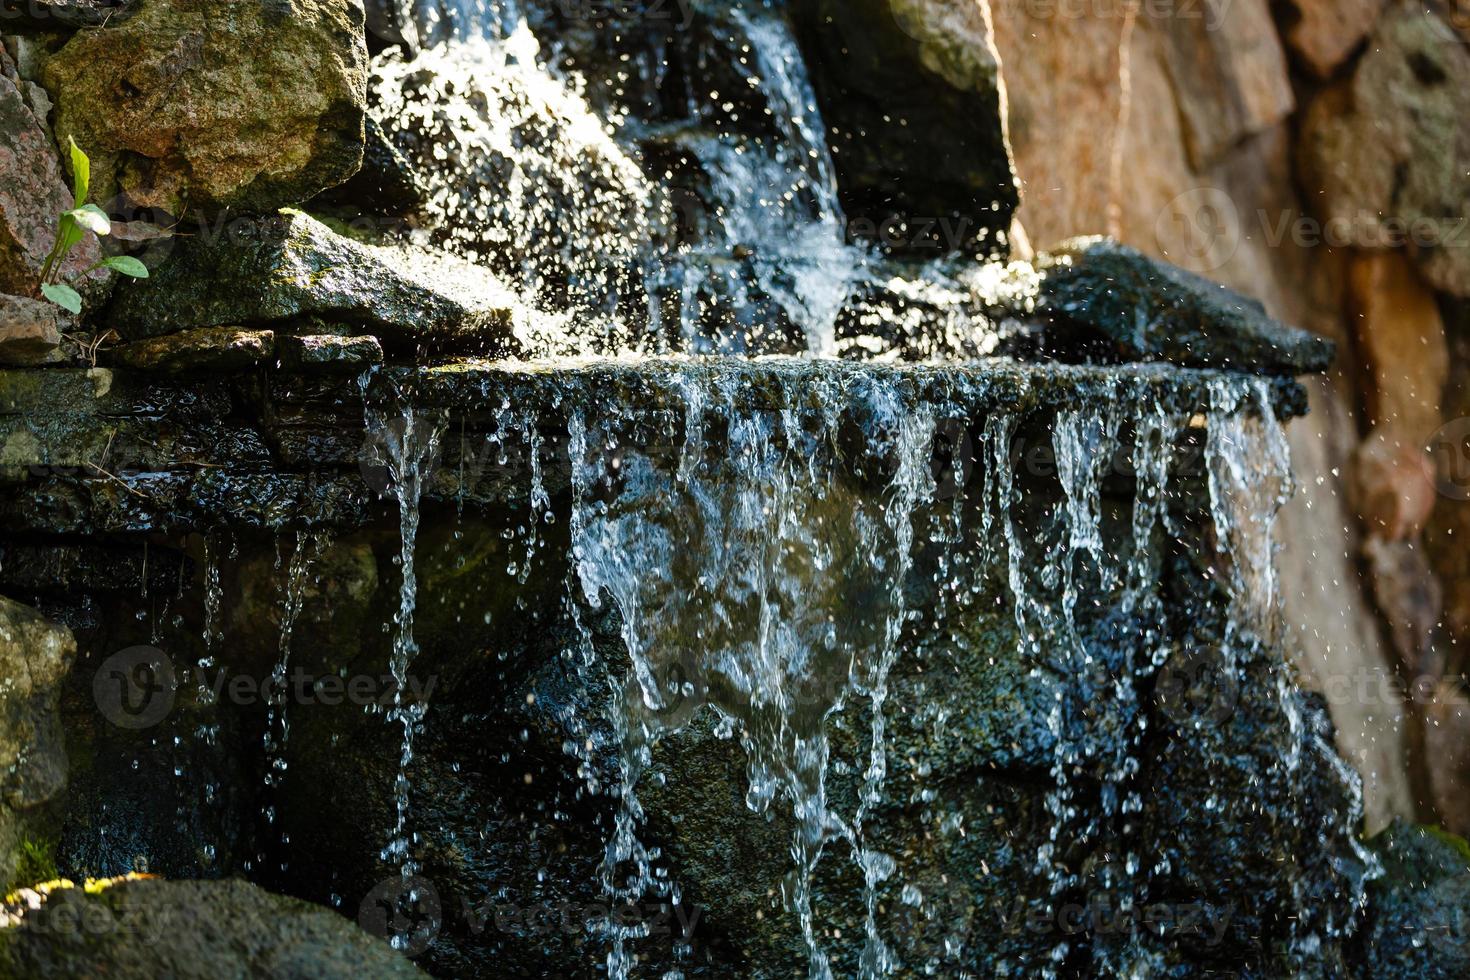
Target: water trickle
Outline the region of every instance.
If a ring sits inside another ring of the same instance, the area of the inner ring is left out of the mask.
[[[420,504],[445,427],[442,417],[404,408],[384,413],[370,404],[367,409],[368,444],[386,467],[388,489],[396,500],[400,519],[400,592],[390,664],[394,684],[393,699],[386,720],[402,727],[402,737],[398,773],[394,784],[395,818],[388,843],[381,853],[382,859],[397,864],[405,880],[412,877],[417,867],[411,856],[408,826],[410,799],[409,768],[413,758],[413,737],[427,707],[423,703],[405,701],[409,671],[418,649],[413,633],[418,586],[415,561],[415,549],[420,519]]]

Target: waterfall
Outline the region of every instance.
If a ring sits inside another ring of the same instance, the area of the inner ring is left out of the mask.
[[[597,115],[577,74],[551,65],[519,6],[506,0],[421,0],[397,20],[412,25],[410,53],[389,52],[375,62],[373,88],[388,132],[430,184],[429,225],[415,234],[502,273],[531,303],[574,312],[563,351],[611,353],[671,344],[693,351],[789,350],[786,337],[760,338],[771,325],[748,320],[751,284],[759,288],[801,334],[800,349],[818,357],[836,354],[835,323],[868,258],[863,250],[848,243],[832,154],[805,64],[783,9],[759,2],[695,8],[694,15],[710,21],[719,46],[689,56],[727,61],[765,105],[762,119],[736,124],[726,94],[692,86],[685,119],[641,120],[622,107]],[[668,141],[697,160],[703,176],[665,190],[670,175],[644,150],[648,142]],[[707,209],[715,227],[711,240],[670,241],[675,227]],[[659,42],[639,56],[666,69],[670,49]],[[669,297],[680,323],[664,337],[662,305]]]

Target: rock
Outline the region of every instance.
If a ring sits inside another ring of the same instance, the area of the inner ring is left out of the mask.
[[[1326,371],[1334,358],[1335,346],[1330,340],[1278,323],[1258,303],[1195,274],[1147,256],[1133,248],[1102,238],[1082,238],[1067,242],[1033,260],[1034,276],[1023,272],[1008,286],[1010,307],[1020,316],[1035,315],[1052,329],[1080,329],[1085,336],[1101,336],[1121,357],[1134,361],[1163,360],[1186,366],[1231,368],[1256,373],[1300,374]]]
[[[1006,255],[1009,248],[1003,239],[1019,197],[1007,147],[999,68],[984,9],[962,0],[801,0],[792,11],[835,157],[840,194],[847,217],[881,227],[896,216],[909,224],[947,220],[955,231],[946,243],[951,250]]]
[[[39,296],[40,274],[55,240],[58,216],[73,206],[72,194],[61,172],[56,150],[43,118],[37,115],[27,95],[27,84],[19,79],[9,56],[0,50],[0,292]],[[62,278],[74,284],[101,257],[96,239],[89,235],[73,249],[62,268]],[[79,290],[89,297],[99,285],[108,281],[105,272],[93,273]]]
[[[1442,423],[1441,400],[1449,372],[1449,356],[1443,319],[1434,293],[1423,282],[1411,261],[1400,251],[1358,253],[1353,257],[1349,270],[1350,312],[1353,317],[1358,348],[1372,382],[1365,395],[1368,418],[1376,428],[1396,433],[1405,444],[1423,445]]]
[[[356,214],[367,214],[382,217],[392,216],[417,217],[425,211],[430,200],[430,192],[415,169],[388,137],[379,121],[370,114],[366,117],[364,154],[361,169],[344,183],[330,189],[313,199],[312,206],[316,208],[326,205]]]
[[[176,376],[240,371],[268,361],[274,354],[275,336],[270,330],[260,331],[229,327],[187,329],[178,333],[138,341],[113,348],[107,352],[109,362],[121,366]]]
[[[61,360],[62,327],[68,323],[61,309],[50,303],[25,297],[0,295],[0,366],[37,366]]]
[[[1203,171],[1245,138],[1275,125],[1294,111],[1295,103],[1285,59],[1266,0],[1203,0],[1188,16],[1183,10],[1158,22],[1164,41],[1163,48],[1181,118],[1190,162],[1196,171]]]
[[[377,339],[370,336],[344,337],[328,335],[310,335],[306,336],[284,335],[278,339],[277,351],[283,370],[306,372],[357,373],[370,366],[383,363],[383,350]]]
[[[80,28],[96,26],[126,17],[134,0],[0,0],[0,30],[7,34],[12,33],[73,31]]]
[[[11,976],[102,976],[139,979],[158,976],[324,978],[355,980],[360,977],[421,978],[425,975],[398,953],[329,909],[277,895],[244,881],[168,881],[135,877],[91,883],[81,888],[64,881],[16,894],[10,925],[0,931],[0,970]]]
[[[1286,39],[1291,48],[1318,78],[1327,79],[1362,42],[1373,28],[1386,0],[1291,0],[1287,21]]]
[[[1366,974],[1375,978],[1449,980],[1470,974],[1470,850],[1463,839],[1429,828],[1398,823],[1370,841],[1383,866],[1384,876],[1370,884],[1369,911],[1361,939]]]
[[[286,6],[271,0],[245,0],[223,6],[203,0],[136,0],[132,17],[79,33],[44,66],[44,83],[55,99],[57,138],[73,137],[93,158],[93,197],[104,203],[121,193],[129,205],[206,219],[224,209],[260,213],[304,200],[353,176],[362,161],[366,68],[362,5],[358,0],[295,0]]]
[[[1415,2],[1399,3],[1386,12],[1351,77],[1322,92],[1308,110],[1301,134],[1300,156],[1303,183],[1311,192],[1316,212],[1337,242],[1368,248],[1408,247],[1430,286],[1461,296],[1470,296],[1470,190],[1465,174],[1465,161],[1470,158],[1470,128],[1462,124],[1470,110],[1470,50],[1439,15]]]
[[[139,340],[187,328],[270,324],[313,315],[354,324],[394,344],[430,343],[499,351],[513,346],[515,297],[488,272],[464,262],[421,250],[366,245],[337,234],[320,222],[300,212],[286,211],[264,219],[235,221],[225,236],[202,235],[180,242],[166,264],[146,280],[127,283],[111,305],[109,322],[128,340]]]
[[[544,307],[604,310],[637,292],[631,273],[656,235],[650,217],[661,191],[645,176],[633,154],[615,139],[607,117],[597,113],[575,87],[518,58],[507,59],[488,48],[474,54],[441,46],[429,48],[410,61],[385,54],[374,62],[372,87],[387,137],[428,190],[423,216],[430,242],[487,267]],[[585,29],[591,25],[572,8],[571,17]]]
[[[67,784],[67,763],[64,735],[58,710],[62,684],[69,671],[77,648],[69,629],[50,623],[33,609],[0,596],[0,795],[0,887],[13,883],[21,867],[23,844],[41,831],[42,818],[36,809],[57,797]]]

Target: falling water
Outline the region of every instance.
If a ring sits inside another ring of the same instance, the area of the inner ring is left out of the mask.
[[[409,852],[411,843],[408,827],[410,799],[409,767],[413,758],[413,737],[426,709],[426,704],[405,701],[410,666],[419,651],[414,636],[414,616],[417,600],[415,549],[420,518],[420,501],[433,466],[444,429],[443,418],[403,408],[397,414],[382,414],[370,404],[367,417],[369,448],[386,467],[387,487],[397,501],[400,519],[400,592],[390,665],[394,686],[392,703],[386,718],[402,727],[402,737],[398,771],[394,786],[395,820],[381,857],[398,865],[406,882],[417,870]]]

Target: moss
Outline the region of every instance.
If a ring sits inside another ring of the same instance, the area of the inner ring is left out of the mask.
[[[26,836],[22,838],[18,850],[16,868],[10,887],[35,885],[35,883],[52,881],[60,877],[55,855],[57,840],[51,836],[37,837]]]
[[[1425,833],[1454,850],[1465,863],[1470,869],[1470,843],[1465,839],[1446,830],[1436,825],[1430,825],[1419,828]]]

